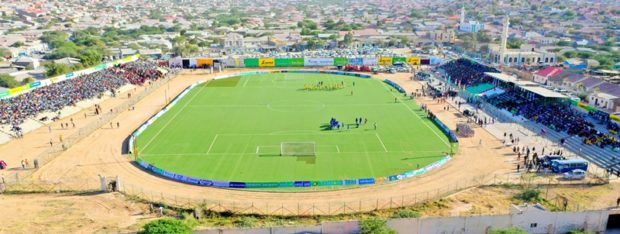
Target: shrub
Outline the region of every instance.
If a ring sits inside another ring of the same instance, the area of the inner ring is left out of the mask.
[[[511,227],[507,228],[495,228],[490,230],[489,233],[490,234],[526,234],[528,233],[524,230],[519,228],[514,227]]]
[[[521,200],[528,202],[536,202],[541,200],[540,195],[540,191],[535,189],[527,189],[523,191],[522,192],[515,195],[515,198]]]
[[[387,227],[387,221],[382,219],[376,218],[369,218],[371,219],[362,220],[360,224],[361,228],[361,234],[395,234],[398,233],[394,230]]]
[[[417,218],[421,216],[421,215],[418,211],[414,210],[406,209],[403,209],[399,210],[391,217],[396,218]]]
[[[254,227],[256,224],[258,220],[254,217],[250,216],[243,216],[238,220],[234,222],[237,227],[247,228]]]
[[[164,233],[169,234],[188,234],[192,232],[191,228],[184,223],[182,221],[170,218],[165,218],[150,222],[144,225],[143,230],[139,233],[146,234],[160,234]]]

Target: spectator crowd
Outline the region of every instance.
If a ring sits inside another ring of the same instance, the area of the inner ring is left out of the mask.
[[[20,129],[19,125],[23,123],[26,118],[33,117],[43,112],[58,112],[67,106],[74,106],[77,102],[97,97],[98,98],[102,97],[105,92],[109,91],[115,93],[117,89],[127,84],[141,85],[150,80],[156,80],[160,78],[164,75],[159,69],[157,65],[146,61],[135,61],[89,74],[66,80],[46,86],[35,89],[27,93],[0,100],[0,124],[8,124],[19,135]]]
[[[560,101],[546,100],[535,95],[528,95],[527,91],[511,85],[507,84],[502,87],[506,92],[500,95],[486,98],[486,101],[497,107],[507,110],[515,115],[522,116],[528,119],[544,125],[559,132],[565,132],[570,135],[581,137],[583,143],[598,146],[601,148],[609,147],[616,151],[620,150],[620,140],[614,135],[617,134],[618,125],[612,122],[606,122],[602,128],[606,128],[609,133],[605,133],[598,130],[592,122],[587,119],[588,115],[579,111],[572,107],[570,103]],[[445,73],[446,76],[450,77],[450,81],[456,84],[460,84],[466,87],[477,85],[483,83],[491,83],[491,78],[485,75],[484,72],[497,72],[497,70],[475,62],[465,59],[459,59],[447,63],[438,68]]]
[[[446,74],[453,83],[458,84],[465,86],[470,86],[475,84],[486,83],[490,83],[492,79],[483,73],[488,72],[499,72],[497,69],[486,66],[467,59],[460,59],[454,60],[442,65],[438,69]]]

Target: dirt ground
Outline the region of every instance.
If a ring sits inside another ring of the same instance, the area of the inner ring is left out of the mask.
[[[154,217],[148,213],[148,205],[141,203],[135,203],[127,200],[120,194],[109,193],[105,194],[38,194],[4,195],[0,196],[0,205],[2,209],[0,216],[3,224],[0,228],[0,233],[105,233],[138,230],[141,220]]]
[[[150,213],[148,204],[135,201],[117,193],[95,194],[36,194],[4,195],[0,196],[0,204],[3,212],[0,212],[0,220],[12,224],[0,226],[0,233],[110,233],[138,231],[143,224],[158,217],[157,214]],[[506,214],[510,213],[510,204],[522,203],[512,197],[523,189],[511,187],[494,186],[467,189],[457,193],[408,208],[418,211],[423,217],[446,216],[491,215]],[[576,186],[540,188],[542,198],[546,198],[551,204],[558,195],[566,196],[571,204],[570,210],[575,211],[577,207],[589,209],[606,209],[615,205],[615,200],[620,192],[620,183],[615,182],[606,185],[592,186]],[[359,219],[369,215],[351,215],[345,216],[315,218],[311,217],[303,218],[292,218],[285,221],[278,218],[266,218],[257,220],[256,225],[272,226],[276,225],[309,225],[324,221],[329,221]],[[234,227],[240,217],[234,217],[229,219],[211,218],[191,222],[196,223],[196,228],[225,227]],[[373,214],[386,218],[393,217],[395,210],[378,212]]]

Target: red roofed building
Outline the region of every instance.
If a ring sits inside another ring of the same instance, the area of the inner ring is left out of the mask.
[[[548,67],[541,70],[537,71],[533,74],[534,80],[535,82],[547,85],[549,78],[557,76],[561,74],[564,70],[558,67]]]

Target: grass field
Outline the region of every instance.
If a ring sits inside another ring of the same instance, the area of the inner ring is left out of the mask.
[[[196,87],[138,137],[136,142],[140,158],[159,168],[189,176],[215,180],[253,182],[267,182],[305,180],[331,180],[376,177],[397,174],[424,166],[440,159],[450,149],[448,138],[431,122],[414,102],[404,97],[379,80],[324,74],[302,74],[280,73],[238,77],[210,81]],[[316,156],[280,156],[280,146],[282,142],[314,142]],[[369,120],[358,128],[334,130],[324,129],[332,117],[341,122],[353,124],[358,116]],[[315,84],[320,81],[327,85],[344,83],[344,88],[330,91],[316,90],[310,91],[302,90],[307,84]]]

